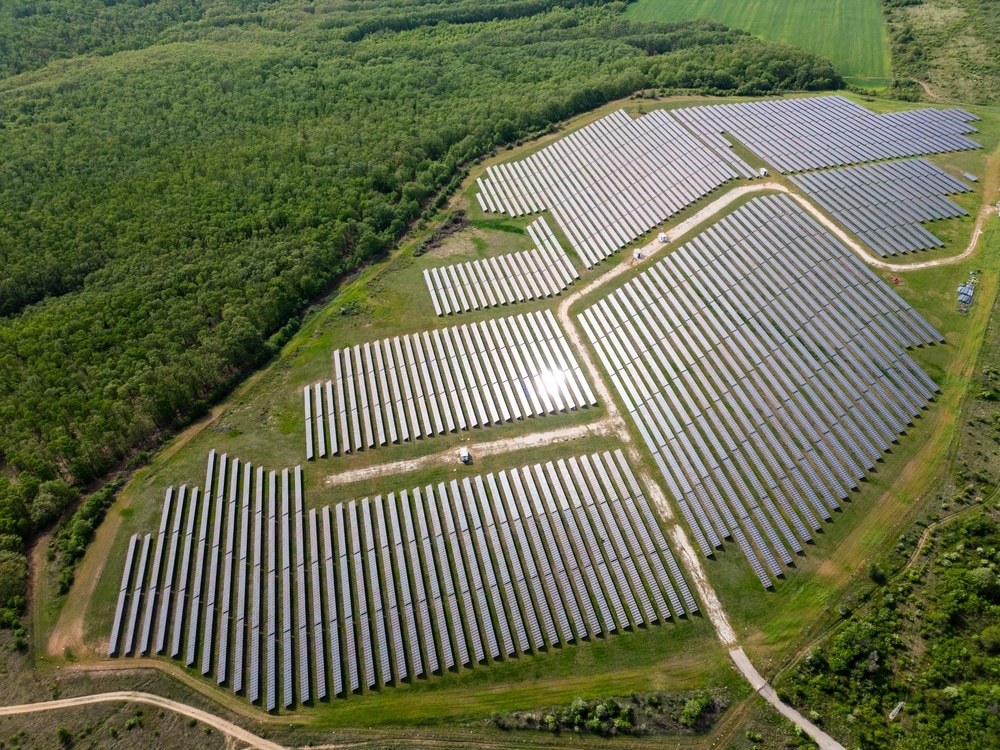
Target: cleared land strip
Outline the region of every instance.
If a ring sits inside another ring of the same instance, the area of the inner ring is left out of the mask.
[[[474,458],[504,454],[597,435],[615,435],[624,442],[628,442],[630,437],[623,419],[616,415],[595,422],[483,443],[472,443],[467,445]],[[327,476],[324,483],[326,487],[341,486],[358,482],[414,472],[456,461],[454,448],[414,459],[390,462],[343,472]]]
[[[203,710],[175,701],[151,694],[137,691],[117,691],[86,696],[27,704],[0,707],[0,716],[9,716],[48,711],[66,709],[107,702],[136,702],[163,708],[193,719],[212,727],[249,746],[263,750],[284,750],[284,746],[257,736],[245,729]]]

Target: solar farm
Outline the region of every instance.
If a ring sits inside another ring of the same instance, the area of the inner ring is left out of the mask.
[[[333,352],[335,379],[303,389],[307,459],[337,455],[448,433],[598,405],[596,399],[552,314],[537,312],[404,336]]]
[[[710,631],[725,644],[725,608],[738,596],[760,612],[796,593],[877,508],[870,487],[901,472],[952,383],[945,368],[956,323],[900,283],[890,262],[913,253],[944,262],[971,235],[980,183],[971,172],[976,115],[961,109],[913,109],[877,114],[844,96],[612,111],[571,132],[487,163],[471,176],[464,196],[478,239],[402,263],[378,287],[407,301],[405,321],[380,314],[320,316],[266,398],[247,397],[216,432],[196,439],[205,482],[193,480],[193,458],[155,478],[159,515],[130,525],[114,573],[114,606],[103,654],[132,663],[162,660],[269,713],[335,710],[377,692],[383,701],[477,690],[563,679],[577,653],[595,661],[632,649],[611,682],[624,685],[643,669],[670,674],[655,644]],[[982,295],[959,290],[966,314]],[[947,313],[955,313],[954,284],[945,283]]]
[[[668,111],[656,110],[634,120],[619,110],[520,160],[488,167],[477,183],[477,199],[483,211],[518,216],[549,210],[588,269],[732,180],[756,178],[761,174],[735,153],[728,134],[780,173],[807,173],[792,182],[815,198],[853,231],[864,230],[863,240],[884,256],[940,245],[934,236],[920,227],[918,222],[959,215],[961,210],[938,195],[966,190],[967,186],[945,174],[931,174],[935,168],[924,160],[905,165],[894,162],[847,171],[808,172],[819,169],[945,152],[977,149],[980,145],[967,136],[976,130],[967,123],[979,118],[961,109],[928,109],[877,115],[840,96],[691,107]],[[914,197],[907,180],[929,182],[915,208],[900,208]],[[866,180],[893,185],[887,193],[871,196]],[[831,202],[825,193],[829,184],[846,193],[844,200]],[[864,212],[869,209],[888,218],[872,218]]]
[[[789,180],[881,257],[906,254],[920,250],[942,247],[943,243],[920,223],[968,215],[967,211],[948,199],[946,195],[971,191],[968,186],[924,159],[889,162],[797,175]]]
[[[923,109],[877,115],[841,96],[694,107],[677,110],[676,118],[699,137],[722,145],[731,145],[723,133],[728,134],[780,172],[789,173],[903,157],[980,148],[979,144],[966,136],[976,130],[967,123],[979,118],[959,108],[945,110]]]
[[[494,473],[304,510],[301,468],[269,471],[211,452],[203,489],[167,489],[157,536],[131,536],[108,648],[108,655],[169,655],[269,711],[373,688],[542,651],[630,629],[666,625],[697,611],[697,604],[622,452],[583,456]]]
[[[483,210],[517,216],[549,210],[568,237],[575,252],[589,268],[728,181],[741,176],[750,177],[755,173],[741,159],[703,144],[666,113],[658,110],[635,121],[620,110],[566,137],[523,160],[489,167],[478,183],[481,190],[476,195]]]
[[[424,276],[437,316],[455,314],[533,300],[560,294],[580,276],[542,216],[525,228],[535,245],[536,250],[492,257],[487,259],[423,270]]]
[[[765,588],[789,566],[839,505],[938,389],[906,353],[905,349],[944,340],[859,261],[786,196],[755,198],[582,314],[581,322],[618,394],[625,403],[704,554],[731,538],[738,544]]]

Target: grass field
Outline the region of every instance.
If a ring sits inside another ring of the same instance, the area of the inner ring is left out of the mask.
[[[651,20],[670,21],[700,18],[710,18],[734,28],[740,28],[765,38],[799,47],[829,58],[850,82],[871,88],[887,86],[891,73],[888,40],[879,0],[813,0],[809,2],[784,2],[780,0],[748,0],[744,2],[729,0],[637,0],[627,7],[625,15],[635,20]]]

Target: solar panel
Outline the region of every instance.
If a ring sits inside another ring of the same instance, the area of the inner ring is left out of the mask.
[[[133,651],[136,630],[141,601],[147,573],[148,559],[151,542],[151,535],[147,534],[143,537],[140,555],[133,586],[124,645],[122,649],[122,654],[127,654]]]
[[[302,491],[302,475],[301,466],[296,466],[294,472],[294,519],[295,551],[296,615],[297,632],[296,637],[296,644],[298,648],[298,699],[300,703],[306,703],[312,700],[309,670],[309,645],[307,601],[307,551],[304,527]],[[290,654],[286,659],[290,659]]]
[[[180,548],[181,528],[187,501],[187,485],[181,485],[178,500],[174,507],[167,566],[165,577],[165,586],[162,600],[159,610],[159,617],[155,653],[163,653],[166,648],[166,641],[170,619],[170,608],[173,592],[173,586],[176,575],[177,555]]]
[[[340,695],[343,691],[343,677],[341,657],[339,622],[337,600],[337,579],[334,567],[333,526],[329,506],[322,508],[322,548],[313,545],[314,565],[318,567],[318,560],[322,550],[324,566],[326,601],[326,624],[322,624],[323,612],[320,612],[321,624],[314,628],[317,656],[317,688],[320,699],[326,696],[327,670],[319,667],[323,660],[323,632],[327,631],[330,647],[330,671],[332,675],[330,686],[333,695]],[[314,595],[316,602],[321,604],[321,595],[318,582],[314,582]]]
[[[251,463],[244,463],[242,490],[239,551],[238,556],[236,592],[237,599],[236,612],[234,656],[234,667],[232,685],[233,693],[243,692],[246,666],[246,623],[248,576],[248,564],[250,552],[251,504],[252,481],[253,473]]]
[[[128,587],[132,577],[136,551],[139,538],[138,534],[133,534],[130,538],[126,556],[126,560],[110,637],[108,655],[113,656],[118,653],[121,634],[122,621],[128,596]]]
[[[338,422],[342,453],[403,441],[507,422],[532,414],[536,416],[598,404],[595,396],[551,311],[546,311],[383,340],[344,351],[343,360],[339,350],[333,354],[337,390],[327,381],[327,420],[331,433],[331,455],[336,453]],[[321,383],[312,387],[311,413],[318,426],[323,416]],[[335,407],[341,419],[334,419]]]
[[[568,545],[562,525],[555,517],[552,524],[546,514],[532,471],[526,467],[523,472],[512,471],[511,476],[518,493],[524,500],[523,508],[526,516],[533,516],[540,528],[542,542],[547,549],[563,602],[573,623],[576,637],[581,639],[602,633],[590,598],[585,588],[579,562]],[[530,496],[530,501],[524,493],[525,486]]]
[[[455,505],[459,500],[453,496],[449,497],[445,484],[441,483],[437,486],[441,505],[441,515],[452,553],[453,566],[451,574],[457,584],[456,588],[462,599],[463,614],[462,618],[471,639],[474,658],[478,662],[483,662],[487,658],[473,598],[474,590],[470,585],[466,559],[454,518]],[[496,656],[499,651],[495,644],[495,635],[491,624],[486,627],[487,641],[486,646],[490,646],[490,656]],[[449,559],[446,555],[439,558],[443,561]],[[482,585],[480,580],[477,585],[481,589]],[[455,624],[457,629],[461,624]],[[433,501],[429,494],[429,500]],[[476,574],[478,580],[478,568]]]
[[[877,115],[841,96],[697,107],[675,110],[671,113],[687,127],[702,137],[726,133],[737,139],[752,152],[784,172],[788,172],[896,157],[975,148],[980,146],[963,135],[974,131],[956,112],[927,109]]]
[[[348,683],[350,692],[360,688],[360,659],[357,651],[352,597],[345,595],[340,598],[343,608],[345,641],[344,656],[348,665]],[[349,555],[354,555],[354,550],[348,551],[344,504],[336,505],[337,547],[339,551],[340,591],[345,594],[351,591],[351,576],[349,568]],[[357,526],[353,508],[350,508],[349,520],[352,525],[352,545],[357,545]]]
[[[365,685],[370,688],[376,685],[376,665],[373,652],[369,618],[369,610],[370,606],[363,565],[363,556],[358,516],[358,504],[352,500],[349,507],[350,530],[354,577],[354,590],[358,600],[357,619],[365,671]]]
[[[215,451],[211,450],[209,459],[199,527],[197,552],[195,560],[195,571],[190,610],[188,616],[189,629],[187,641],[186,666],[193,666],[195,662],[198,643],[198,634],[201,611],[201,596],[204,577],[204,571],[208,532],[212,507],[212,481],[214,476],[215,460]]]
[[[174,493],[173,487],[169,487],[166,493],[164,501],[152,568],[149,592],[147,598],[138,654],[143,655],[149,653],[151,635],[154,618],[154,608],[158,601],[159,578],[162,565],[163,551],[166,546],[166,536]],[[166,606],[161,604],[161,609],[166,610]]]
[[[414,534],[407,493],[403,491],[399,497],[403,508],[406,532],[405,536],[400,524],[396,501],[391,494],[386,506],[388,511],[394,544],[393,549],[396,577],[399,583],[401,596],[400,607],[403,619],[403,638],[406,644],[412,676],[418,677],[424,674],[425,670],[420,646],[421,642],[417,627],[417,612],[421,615],[425,631],[430,629],[429,610],[423,583],[423,574],[419,564],[416,538]],[[433,652],[431,672],[438,670],[437,655],[425,633],[423,641],[429,657]],[[413,573],[417,598],[415,603],[410,584],[410,575]],[[411,556],[416,559],[416,565],[411,560]]]
[[[513,655],[515,651],[511,626],[512,622],[519,631],[522,645],[526,643],[523,621],[516,607],[516,602],[511,592],[509,600],[515,602],[506,613],[501,583],[509,590],[511,585],[510,575],[502,555],[494,560],[490,555],[490,548],[486,538],[488,530],[492,539],[494,532],[491,514],[486,525],[476,503],[477,495],[481,503],[485,501],[485,490],[481,477],[477,476],[474,483],[467,478],[463,479],[463,494],[466,504],[477,551],[476,557],[481,564],[486,575],[487,590],[495,620],[503,646],[502,655]]]
[[[228,677],[229,639],[231,624],[232,581],[237,512],[238,484],[240,463],[239,459],[232,459],[228,509],[226,515],[225,559],[223,574],[223,590],[221,604],[219,635],[219,643],[216,670],[217,683],[223,684]]]
[[[440,521],[434,489],[428,485],[425,489],[427,518],[425,518],[424,503],[419,490],[414,490],[415,507],[424,553],[425,564],[437,567],[437,575],[429,575],[432,599],[436,602],[441,600],[441,593],[450,619],[453,641],[449,642],[446,630],[440,631],[441,644],[445,667],[449,669],[454,666],[456,657],[459,664],[467,666],[470,662],[470,650],[463,626],[463,618],[458,602],[458,594],[450,567],[445,538],[445,530]],[[436,611],[438,624],[445,624],[443,606]],[[432,553],[429,538],[430,533],[434,535],[434,550]],[[439,580],[441,592],[434,591]],[[478,638],[478,630],[475,629],[473,638]],[[481,653],[481,642],[478,651]],[[435,554],[437,559],[433,562]]]
[[[279,628],[281,636],[280,666],[282,674],[282,688],[281,693],[285,708],[294,705],[293,684],[293,648],[292,643],[295,626],[292,607],[291,554],[291,518],[290,495],[290,476],[287,468],[281,472],[281,522],[279,533],[281,540],[281,555],[279,561],[281,572],[281,593],[282,605]]]

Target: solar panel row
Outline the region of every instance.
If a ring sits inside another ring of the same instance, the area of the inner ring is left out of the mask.
[[[504,212],[513,216],[549,210],[588,269],[721,185],[739,176],[753,177],[756,173],[727,147],[713,148],[680,126],[674,118],[659,109],[634,121],[621,109],[561,139],[522,160],[491,166],[478,181],[480,206],[492,212]]]
[[[526,228],[537,249],[424,270],[423,274],[437,316],[455,314],[558,295],[580,276],[543,218],[539,218]]]
[[[967,215],[967,211],[943,196],[950,194],[970,191],[969,187],[926,159],[918,159],[880,163],[791,176],[790,181],[799,188],[882,257],[942,246],[942,241],[921,226],[921,222]]]
[[[979,148],[979,144],[964,135],[976,130],[966,123],[979,118],[959,109],[944,110],[926,109],[877,114],[838,95],[833,96],[701,106],[673,110],[673,115],[699,138],[725,141],[721,133],[728,133],[755,154],[782,172],[796,172],[825,167],[834,167],[876,160]]]
[[[186,606],[188,605],[187,588],[190,575],[190,564],[194,541],[194,532],[199,502],[199,488],[195,487],[191,494],[191,505],[186,510],[186,525],[180,577],[178,583],[178,592],[175,604],[172,626],[171,650],[170,654],[172,658],[178,658],[181,652]]]
[[[737,541],[765,588],[791,562],[831,513],[932,397],[937,388],[906,353],[904,349],[943,340],[915,312],[787,196],[754,199],[580,315],[581,324],[649,448],[704,554],[730,539]]]
[[[143,537],[141,550],[132,591],[126,634],[122,654],[128,654],[133,651],[136,631],[138,624],[141,600],[143,594],[148,562],[149,553],[151,545],[151,535],[147,534]]]
[[[178,551],[180,547],[181,529],[187,497],[187,485],[182,485],[179,490],[178,502],[174,504],[173,515],[164,590],[162,600],[159,606],[159,619],[155,652],[159,654],[165,651],[169,624],[170,606],[172,599]]]
[[[211,675],[211,661],[215,636],[215,620],[218,589],[218,575],[221,571],[220,557],[221,553],[222,531],[225,513],[225,496],[226,486],[227,454],[223,454],[220,460],[221,469],[218,473],[217,492],[214,507],[214,517],[211,556],[207,572],[207,589],[203,632],[201,642],[202,659],[201,664],[202,675]]]
[[[139,534],[133,534],[129,541],[125,565],[110,636],[108,655],[113,656],[119,652],[122,625],[128,594],[128,588],[132,578],[136,551],[138,544]]]
[[[596,405],[596,398],[551,311],[540,311],[399,337],[333,352],[337,396],[326,407],[327,424],[330,428],[331,454],[357,451],[409,440]],[[320,399],[312,400],[314,423],[320,425]],[[334,429],[334,414],[340,414],[339,447]],[[332,382],[327,382],[327,394],[334,390]]]
[[[467,664],[518,657],[605,632],[650,625],[694,610],[694,603],[639,487],[620,454],[584,456],[341,504],[322,510],[322,535],[317,510],[309,510],[307,535],[300,468],[279,474],[262,470],[212,453],[206,479],[215,485],[199,509],[196,492],[166,493],[160,531],[178,536],[186,519],[190,542],[196,516],[201,520],[202,536],[223,551],[202,567],[208,583],[203,607],[195,615],[193,595],[181,611],[199,627],[194,656],[216,655],[207,673],[270,710],[367,687],[376,688]],[[171,587],[185,603],[184,582],[169,565],[163,588],[154,590],[158,577],[148,565],[152,543],[149,534],[131,538],[109,653],[130,653],[143,597],[166,612]],[[212,580],[221,580],[221,595],[213,596]]]
[[[169,487],[166,493],[161,514],[161,519],[152,567],[152,575],[147,598],[139,649],[139,654],[148,654],[154,616],[154,609],[158,601],[157,596],[164,549],[166,545],[166,536],[174,493],[173,487]]]

